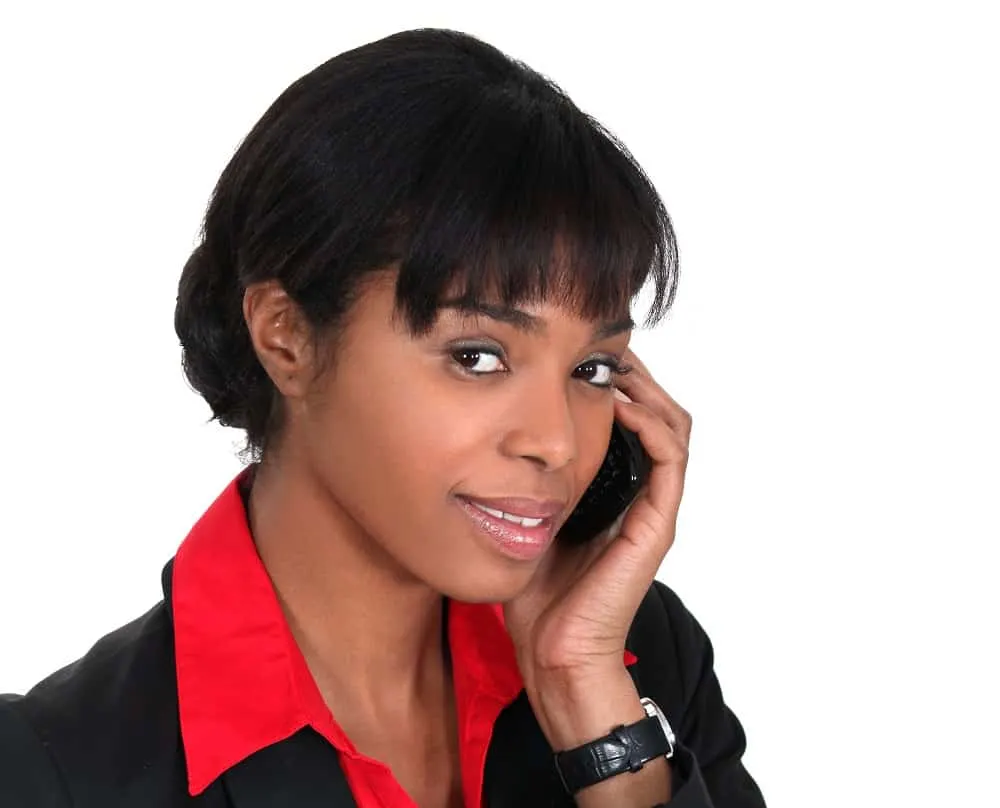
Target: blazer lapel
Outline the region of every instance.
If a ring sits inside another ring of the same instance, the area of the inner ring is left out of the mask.
[[[358,808],[339,764],[336,750],[314,731],[306,728],[285,740],[261,750],[223,774],[223,785],[233,808],[347,808]]]

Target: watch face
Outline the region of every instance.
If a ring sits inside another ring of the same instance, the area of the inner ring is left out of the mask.
[[[670,754],[666,755],[669,757],[673,754],[673,749],[676,739],[671,727],[664,714],[657,704],[651,699],[643,697],[640,701],[647,715],[651,717],[655,716],[658,720],[666,738],[670,746]]]

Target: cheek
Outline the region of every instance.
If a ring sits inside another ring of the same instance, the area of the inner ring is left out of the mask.
[[[493,602],[506,600],[525,586],[532,569],[499,561],[475,536],[472,526],[450,495],[471,479],[484,486],[482,469],[491,465],[488,458],[495,450],[488,430],[493,420],[471,417],[466,407],[457,407],[424,391],[410,391],[408,398],[342,401],[331,411],[324,432],[331,447],[321,472],[331,493],[362,531],[405,571],[437,590],[461,600]]]
[[[353,404],[354,411],[350,419],[358,438],[364,436],[365,445],[357,448],[367,455],[366,461],[385,467],[405,479],[417,482],[445,471],[475,443],[478,435],[475,420],[455,404],[454,400],[431,385],[410,384],[407,388],[391,390],[377,397],[371,396],[358,399]]]
[[[467,465],[483,437],[477,433],[476,419],[471,418],[437,385],[401,368],[397,373],[373,373],[335,390],[322,414],[317,448],[326,455],[318,459],[335,495],[349,509],[358,511],[367,528],[382,529],[391,518],[397,526],[404,513],[411,521],[433,507],[439,508],[457,479],[458,470]]]
[[[606,410],[591,407],[581,414],[578,421],[577,438],[578,458],[575,485],[577,496],[581,497],[596,475],[606,455],[610,440],[613,409]]]

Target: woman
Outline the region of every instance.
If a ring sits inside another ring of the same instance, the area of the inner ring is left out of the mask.
[[[22,695],[0,699],[0,804],[22,806],[508,806],[761,806],[760,792],[741,764],[744,731],[722,700],[707,636],[673,593],[653,577],[673,540],[692,422],[629,350],[630,304],[648,280],[655,288],[650,324],[672,304],[677,256],[669,219],[652,185],[620,144],[543,77],[472,37],[443,30],[403,32],[342,54],[290,85],[253,129],[223,172],[210,203],[201,240],[181,274],[175,319],[188,378],[221,423],[245,430],[250,463],[207,510],[163,571],[164,601],[102,640],[85,657]],[[570,541],[558,533],[602,467],[615,421],[639,439],[652,468],[632,505],[611,528],[594,523],[590,541]]]

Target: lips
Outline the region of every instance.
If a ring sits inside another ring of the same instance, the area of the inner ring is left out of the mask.
[[[461,498],[481,507],[516,517],[534,519],[549,519],[559,514],[565,507],[565,501],[553,499],[540,499],[516,497],[491,498],[462,496]]]
[[[564,508],[564,503],[556,500],[536,500],[520,498],[483,498],[457,497],[459,504],[481,534],[492,540],[491,544],[507,556],[519,560],[531,560],[540,556],[550,546],[555,534],[555,518]]]

